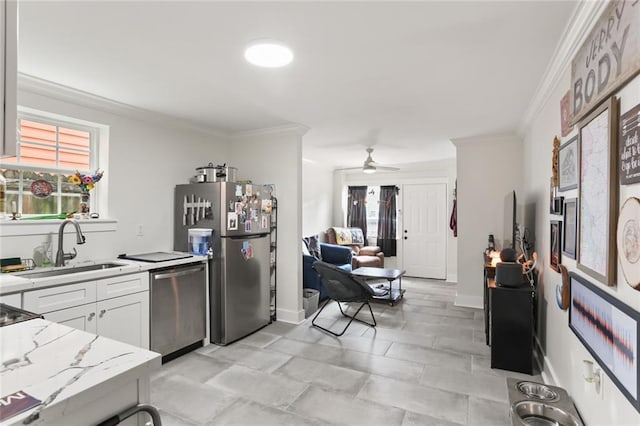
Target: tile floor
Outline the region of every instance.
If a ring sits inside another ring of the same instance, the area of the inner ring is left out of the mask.
[[[490,369],[489,348],[485,345],[483,314],[481,310],[453,306],[456,285],[439,281],[404,278],[405,298],[393,307],[383,303],[372,303],[378,325],[375,329],[356,322],[339,338],[328,335],[311,326],[311,317],[300,325],[276,322],[237,342],[224,347],[210,345],[165,364],[152,378],[151,403],[160,409],[164,425],[418,425],[485,425],[496,426],[509,424],[506,382],[505,378],[511,376],[542,381],[540,377]],[[339,329],[345,324],[334,302],[320,316],[322,326]]]

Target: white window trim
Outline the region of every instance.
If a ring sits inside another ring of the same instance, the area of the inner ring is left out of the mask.
[[[100,181],[100,185],[96,186],[91,198],[91,211],[98,211],[103,221],[118,223],[115,219],[109,218],[108,204],[109,180],[109,158],[108,154],[109,150],[109,138],[110,134],[108,125],[97,123],[23,106],[18,106],[18,117],[28,119],[39,121],[54,125],[59,125],[62,123],[67,123],[81,127],[90,132],[97,138],[98,145],[98,149],[96,153],[95,162],[105,173],[103,177]],[[34,233],[15,235],[39,235],[38,228],[33,228],[34,222],[21,221],[17,221],[11,221],[12,225],[17,225],[32,229]],[[0,160],[0,166],[12,168],[34,169],[33,166],[23,166],[12,163],[2,163]],[[61,220],[44,220],[39,223],[49,222],[61,224]],[[5,236],[5,226],[0,226],[1,231],[0,235]],[[96,221],[96,219],[83,221],[81,223]],[[40,167],[39,170],[44,170],[44,167]],[[0,222],[3,225],[8,222]]]

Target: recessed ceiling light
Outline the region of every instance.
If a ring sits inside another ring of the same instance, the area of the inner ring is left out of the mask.
[[[287,65],[293,60],[293,53],[289,47],[279,42],[271,40],[260,40],[252,43],[247,47],[244,53],[245,59],[250,63],[257,66],[272,68],[282,67]]]

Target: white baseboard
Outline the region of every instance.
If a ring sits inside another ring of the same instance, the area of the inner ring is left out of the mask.
[[[483,300],[482,296],[475,296],[463,295],[457,294],[454,304],[455,306],[475,308],[479,309],[483,309]]]
[[[287,322],[287,323],[298,324],[302,323],[305,319],[305,310],[294,311],[282,309],[276,309],[276,317],[278,321]]]
[[[535,342],[537,356],[542,378],[544,383],[547,384],[557,386],[561,386],[557,380],[557,376],[549,359],[546,355],[542,356],[542,351],[539,340],[536,335]]]
[[[446,281],[452,283],[457,283],[458,281],[457,273],[451,273],[447,275]]]

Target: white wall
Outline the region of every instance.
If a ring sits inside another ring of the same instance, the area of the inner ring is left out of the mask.
[[[557,86],[546,100],[544,107],[528,129],[524,142],[524,177],[527,202],[535,213],[536,247],[540,261],[538,270],[539,276],[538,337],[545,364],[544,376],[546,381],[554,382],[568,390],[587,424],[598,425],[640,425],[640,415],[605,374],[603,398],[596,395],[593,386],[585,383],[581,373],[582,360],[594,360],[568,327],[568,313],[558,308],[555,299],[555,288],[561,281],[561,276],[549,268],[549,220],[560,220],[562,216],[551,216],[548,211],[549,181],[551,170],[552,143],[554,136],[560,135],[560,100],[570,86],[570,70],[566,69]],[[608,287],[587,276],[588,280],[634,309],[640,311],[640,291],[632,289],[625,281],[621,269],[618,265],[616,287]],[[640,76],[616,92],[616,96],[620,97],[620,114],[624,113],[640,102]],[[640,195],[640,184],[620,186],[620,206],[628,197]],[[586,276],[577,269],[576,261],[564,256],[561,262],[571,271]],[[577,189],[559,194],[569,198],[577,197]],[[563,143],[578,133],[575,127],[571,133],[562,139]]]
[[[277,281],[276,314],[279,320],[297,323],[304,320],[304,311],[302,307],[302,264],[301,260],[302,246],[302,137],[307,129],[301,126],[292,126],[235,135],[231,145],[231,164],[239,168],[239,179],[251,179],[254,183],[267,184],[275,184],[278,202],[277,211],[278,226],[277,231]]]
[[[373,174],[366,174],[359,172],[348,173],[344,172],[336,172],[336,176],[334,188],[334,226],[343,226],[344,217],[346,217],[344,202],[341,198],[345,187],[351,185],[368,185],[375,186],[412,184],[442,182],[447,184],[447,204],[446,227],[448,228],[453,198],[453,190],[456,178],[456,159],[446,159],[437,161],[409,164],[399,166],[401,170],[392,172],[381,172]],[[446,259],[447,281],[456,283],[458,276],[458,260],[457,250],[458,242],[451,231],[447,231]],[[385,266],[392,267],[400,265],[399,259],[390,258],[388,262],[385,258]],[[398,208],[402,210],[402,191],[400,191],[397,201]],[[398,257],[401,257],[401,239],[398,243]],[[400,210],[398,230],[401,229],[402,212]]]
[[[221,161],[228,156],[228,144],[224,137],[205,133],[176,122],[172,119],[136,110],[66,88],[37,80],[22,79],[18,95],[19,105],[98,123],[109,126],[109,167],[103,179],[96,187],[99,193],[101,184],[109,182],[108,203],[109,217],[117,219],[117,231],[88,233],[86,245],[77,246],[78,256],[73,262],[109,258],[125,252],[130,254],[148,251],[169,250],[173,249],[172,224],[174,185],[185,182],[196,173],[194,168],[209,161]],[[0,257],[18,256],[29,258],[33,256],[33,249],[44,240],[43,234],[34,236],[0,237]],[[65,238],[65,251],[70,251],[74,244],[72,238]],[[137,235],[140,224],[144,235]],[[57,233],[53,239],[54,248],[57,244]]]
[[[338,226],[333,223],[332,219],[334,195],[333,190],[334,186],[333,184],[334,178],[333,169],[313,163],[307,162],[303,162],[302,167],[302,195],[303,199],[302,216],[302,235],[305,236],[320,234],[332,226]]]
[[[503,240],[504,218],[504,201],[507,194],[514,189],[518,195],[522,179],[521,161],[522,145],[521,141],[516,135],[504,135],[482,136],[452,140],[457,149],[458,222],[458,287],[455,305],[483,308],[483,259],[482,254],[487,245],[489,233],[495,236],[497,245],[501,246]]]

